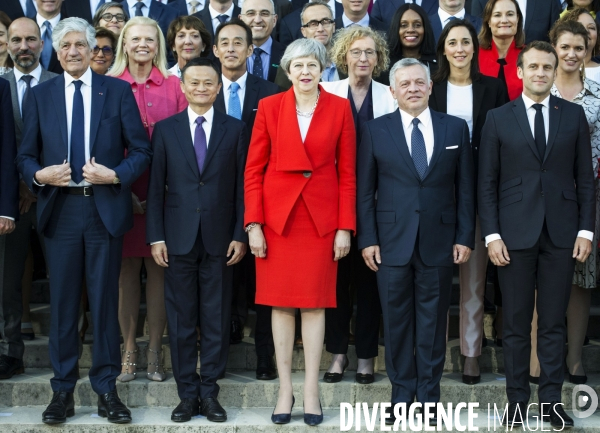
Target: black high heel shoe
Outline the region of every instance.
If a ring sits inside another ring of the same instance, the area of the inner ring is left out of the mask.
[[[274,411],[271,417],[271,421],[275,424],[285,424],[290,423],[291,419],[291,412],[292,412],[295,401],[295,397],[293,395],[292,404],[292,405],[290,409],[290,413],[274,414]]]
[[[342,373],[333,373],[327,372],[324,374],[323,381],[327,383],[335,383],[339,382],[343,379],[344,373],[347,368],[349,364],[349,360],[346,354],[345,357],[345,361]]]
[[[320,415],[304,413],[304,423],[310,426],[316,426],[323,422],[323,413],[321,403],[319,402],[320,403],[321,413]]]

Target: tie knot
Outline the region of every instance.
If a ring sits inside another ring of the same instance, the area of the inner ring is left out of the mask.
[[[136,8],[138,12],[142,10],[141,9],[146,5],[140,0],[137,0],[139,1],[135,4],[135,8]]]
[[[451,16],[448,18],[448,22],[450,22],[454,20],[455,20],[459,19],[455,16]]]
[[[258,47],[255,47],[254,49],[254,53],[255,57],[257,57],[264,53],[265,51],[262,49]]]
[[[237,92],[239,90],[240,86],[237,82],[232,82],[230,86],[230,90],[233,92]]]
[[[74,81],[73,82],[74,86],[77,91],[80,91],[81,87],[83,83],[82,81],[78,80]]]
[[[191,0],[193,1],[190,1],[190,5],[195,8],[196,7],[200,4],[200,2],[195,0]]]
[[[50,22],[48,21],[44,21],[43,25],[45,26],[47,30],[51,31],[52,30],[52,26]]]
[[[541,104],[533,104],[533,108],[537,111],[541,111],[543,107],[543,105]]]
[[[507,63],[506,59],[502,58],[503,59],[497,59],[497,63],[498,63],[502,66],[506,66],[507,64]]]
[[[206,119],[202,116],[200,116],[196,118],[196,121],[195,121],[198,126],[201,126],[202,124],[205,120]]]
[[[218,15],[217,18],[221,24],[226,22],[228,20],[228,16],[224,14],[220,14],[222,15]]]
[[[23,75],[20,79],[26,83],[29,88],[31,81],[34,78],[30,75]]]
[[[417,118],[414,118],[412,121],[414,127],[418,127],[418,126],[420,122],[421,121]]]

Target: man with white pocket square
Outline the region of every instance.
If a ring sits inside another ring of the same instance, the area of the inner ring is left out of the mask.
[[[405,58],[394,65],[390,72],[391,91],[398,103],[399,110],[366,123],[357,155],[357,194],[358,246],[367,265],[377,273],[378,288],[382,307],[386,354],[386,369],[392,385],[392,404],[405,403],[408,408],[415,398],[420,404],[440,402],[440,383],[445,359],[447,315],[452,284],[452,266],[467,261],[474,246],[475,230],[475,193],[473,165],[468,126],[464,120],[428,109],[428,102],[432,87],[428,68],[415,59]],[[388,412],[386,424],[394,424],[393,410]],[[427,422],[436,426],[435,416]]]

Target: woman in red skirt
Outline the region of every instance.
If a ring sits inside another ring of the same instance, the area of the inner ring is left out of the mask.
[[[294,341],[295,309],[300,307],[302,318],[302,334],[305,357],[304,420],[309,425],[319,424],[323,418],[319,400],[318,382],[320,361],[323,345],[326,308],[336,307],[336,283],[337,261],[349,253],[351,233],[355,230],[356,181],[355,177],[356,153],[355,130],[349,100],[325,92],[319,84],[328,57],[322,44],[312,39],[300,39],[289,45],[280,64],[294,85],[286,92],[266,98],[260,102],[254,126],[245,173],[245,222],[251,253],[261,260],[256,260],[257,290],[255,303],[273,306],[272,324],[280,386],[278,401],[271,420],[276,423],[289,423],[294,400],[291,377],[291,367]]]

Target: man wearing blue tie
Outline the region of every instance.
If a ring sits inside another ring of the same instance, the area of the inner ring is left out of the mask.
[[[0,9],[7,14],[12,21],[22,17],[26,17],[30,18],[35,19],[36,14],[37,10],[34,0],[2,0],[1,4]]]
[[[52,40],[52,36],[54,29],[61,19],[67,18],[61,12],[63,0],[48,1],[40,0],[35,0],[37,5],[37,12],[35,19],[40,28],[44,44],[41,56],[40,61],[44,69],[59,74],[63,73],[63,68],[58,60],[56,52],[53,48]]]

